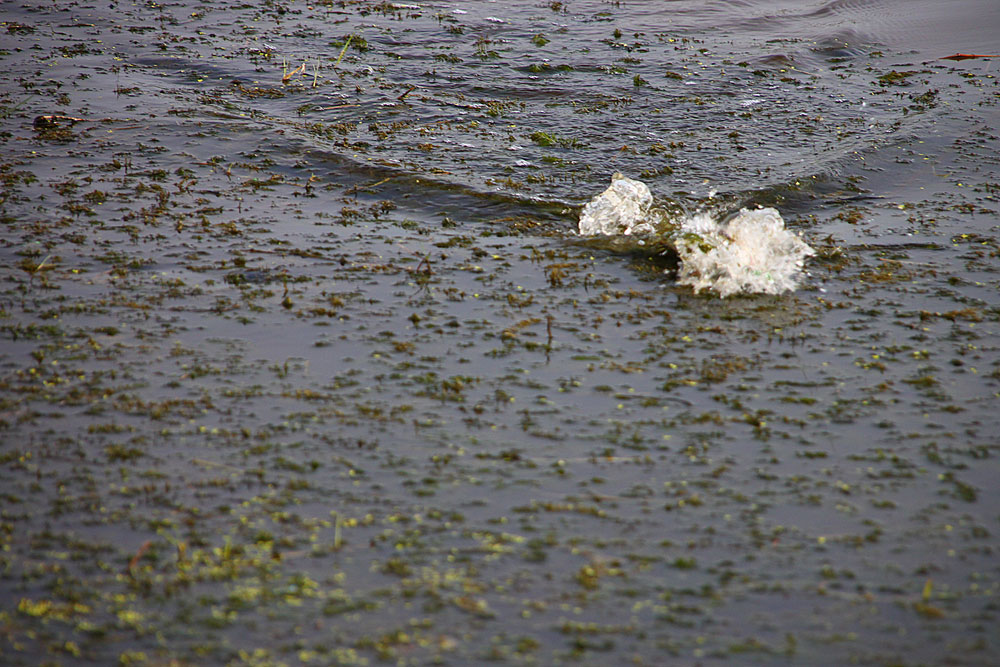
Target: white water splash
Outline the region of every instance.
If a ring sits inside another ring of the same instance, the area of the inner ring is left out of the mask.
[[[787,230],[779,213],[775,208],[744,209],[727,223],[721,225],[707,213],[701,213],[683,221],[681,235],[673,242],[681,259],[677,282],[692,287],[696,293],[708,288],[723,297],[741,293],[755,293],[778,294],[794,291],[802,278],[805,259],[815,254],[814,250],[795,234]]]
[[[655,233],[656,216],[652,211],[653,197],[647,185],[641,181],[630,179],[616,172],[612,177],[611,185],[601,194],[592,199],[582,210],[579,222],[579,231],[581,235],[626,235]]]
[[[692,287],[696,293],[708,289],[723,297],[744,293],[779,294],[796,290],[802,277],[805,259],[815,254],[814,250],[795,234],[786,229],[780,213],[775,208],[743,209],[727,222],[721,223],[711,213],[703,212],[677,220],[670,220],[664,211],[655,207],[652,195],[645,184],[616,173],[609,188],[589,202],[580,213],[579,230],[581,235],[657,235],[671,242],[681,260],[677,282]]]

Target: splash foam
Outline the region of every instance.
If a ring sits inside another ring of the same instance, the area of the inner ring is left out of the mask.
[[[742,209],[728,221],[721,222],[707,211],[672,221],[662,209],[655,208],[652,195],[645,184],[616,173],[609,187],[585,206],[580,215],[579,230],[581,235],[655,235],[670,241],[681,260],[677,282],[692,287],[696,294],[707,289],[723,297],[739,294],[781,294],[796,290],[804,273],[804,261],[816,252],[798,236],[786,229],[780,213],[775,208]]]
[[[657,217],[652,210],[653,198],[648,186],[643,182],[628,178],[617,172],[612,176],[611,185],[602,193],[591,200],[582,210],[579,222],[579,231],[581,235],[621,235],[648,234],[656,232],[655,222]]]

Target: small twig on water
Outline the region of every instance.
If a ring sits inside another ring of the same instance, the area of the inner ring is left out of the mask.
[[[389,181],[394,177],[390,176],[383,179],[377,182],[366,185],[356,185],[345,191],[345,194],[354,194],[360,191],[365,190],[370,190]]]
[[[307,66],[306,62],[303,62],[300,66],[291,71],[284,74],[282,78],[282,82],[285,83],[289,81],[293,77],[299,74],[303,74],[306,72]]]
[[[957,61],[969,59],[984,58],[1000,58],[1000,55],[967,54],[957,53],[950,56],[943,57],[940,59],[947,60],[953,60]]]
[[[414,274],[415,273],[423,271],[424,275],[429,276],[433,274],[431,267],[430,255],[429,253],[423,257],[414,270]]]
[[[348,37],[337,59],[334,64],[334,69],[338,66],[346,51],[350,45],[353,38],[353,34],[348,36]]]
[[[130,576],[134,577],[134,571],[140,560],[142,558],[152,545],[152,540],[145,540],[130,561],[127,569]]]
[[[341,526],[342,526],[341,519],[339,512],[333,512],[335,519],[334,532],[333,549],[338,550],[342,547],[343,541],[342,543]]]

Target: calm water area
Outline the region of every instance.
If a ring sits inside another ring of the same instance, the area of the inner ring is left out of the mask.
[[[1000,10],[997,0],[435,1],[4,1],[0,6],[0,451],[0,663],[7,665],[997,665],[1000,661],[1000,57]],[[772,206],[816,251],[800,289],[787,295],[720,297],[677,285],[672,249],[632,238],[585,239],[576,234],[579,211],[617,171],[645,182],[665,208],[728,215],[743,207]]]

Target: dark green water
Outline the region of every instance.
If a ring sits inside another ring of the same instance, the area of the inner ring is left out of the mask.
[[[992,664],[997,660],[998,438],[1000,419],[997,60],[939,60],[954,53],[1000,54],[992,2],[896,2],[235,3],[7,3],[0,52],[8,74],[0,89],[0,282],[0,660],[5,664],[555,664]],[[668,261],[632,246],[582,240],[574,234],[579,207],[604,188],[614,170],[644,180],[656,195],[685,207],[771,205],[818,250],[802,290],[784,297],[713,298],[673,285]]]

